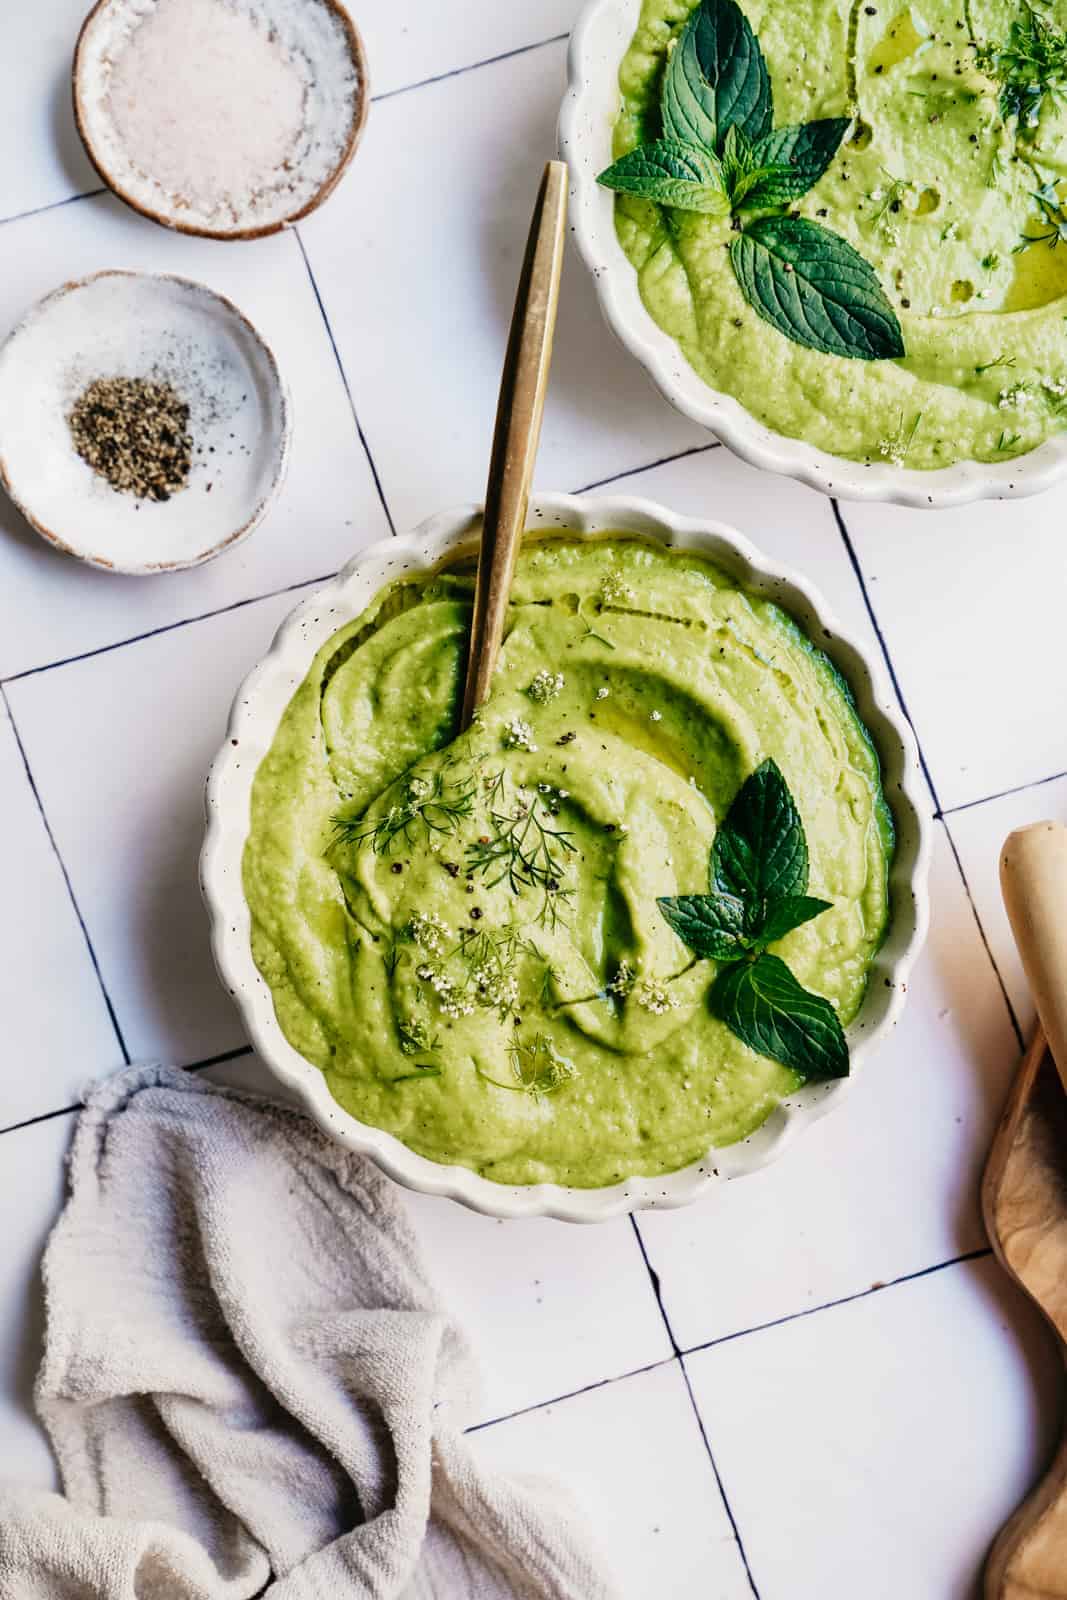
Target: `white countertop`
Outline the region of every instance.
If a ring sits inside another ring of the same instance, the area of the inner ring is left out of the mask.
[[[932,930],[902,1025],[836,1115],[804,1136],[780,1163],[688,1210],[582,1229],[549,1222],[499,1224],[425,1197],[411,1203],[443,1291],[467,1320],[484,1354],[487,1383],[480,1438],[489,1457],[566,1475],[615,1552],[633,1600],[970,1600],[988,1542],[1045,1461],[1058,1423],[1061,1372],[1040,1318],[1008,1285],[988,1253],[977,1207],[977,1178],[1032,1012],[996,891],[996,860],[1005,832],[1027,819],[1067,816],[1067,737],[1061,649],[1067,581],[1066,493],[936,514],[843,504],[745,467],[668,407],[604,329],[585,270],[570,257],[537,482],[546,489],[620,488],[728,521],[814,582],[856,634],[884,652],[921,744],[936,824]],[[0,335],[32,301],[70,277],[107,266],[176,271],[228,293],[271,341],[294,394],[295,432],[290,478],[272,515],[244,546],[192,574],[137,580],[94,572],[44,546],[0,495],[0,1401],[0,1472],[48,1487],[52,1460],[28,1407],[40,1336],[39,1250],[57,1210],[74,1103],[87,1080],[149,1056],[257,1081],[237,1017],[213,974],[196,878],[204,777],[237,684],[296,600],[362,544],[482,492],[506,323],[539,172],[551,153],[574,0],[430,0],[352,5],[368,47],[375,98],[363,144],[336,195],[297,231],[253,244],[216,244],[167,234],[102,194],[74,136],[67,104],[69,59],[86,0],[7,1],[0,26]]]

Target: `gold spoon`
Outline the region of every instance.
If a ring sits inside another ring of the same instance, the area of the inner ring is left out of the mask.
[[[515,562],[525,525],[531,481],[539,441],[558,303],[567,201],[567,168],[562,162],[547,163],[533,215],[517,293],[501,381],[484,510],[462,723],[467,728],[476,709],[488,699],[504,630]]]

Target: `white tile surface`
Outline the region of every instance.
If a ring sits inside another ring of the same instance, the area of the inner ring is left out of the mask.
[[[237,1015],[214,973],[196,872],[203,831],[203,784],[223,735],[231,701],[242,676],[262,657],[279,623],[300,596],[282,595],[13,683],[6,690],[30,763],[100,964],[131,1058],[157,1057],[182,1065],[245,1043]],[[84,1081],[89,1063],[74,1057],[53,1080],[51,1106],[70,1103],[72,1086]],[[40,1002],[32,987],[16,1003],[32,1009]]]
[[[372,94],[376,97],[545,40],[568,31],[580,9],[580,0],[524,0],[524,4],[472,5],[469,0],[442,0],[428,13],[410,5],[400,8],[386,0],[367,1],[350,7],[362,33],[367,52]],[[468,88],[476,104],[478,91],[476,79]]]
[[[354,170],[332,201],[300,228],[338,343],[356,403],[398,529],[452,503],[479,499],[483,493],[500,370],[529,219],[544,162],[555,150],[555,125],[562,93],[565,46],[559,42],[375,105]],[[542,488],[572,489],[708,439],[663,401],[605,328],[588,275],[572,250],[566,264],[537,479]]]
[[[0,1078],[0,1129],[72,1101],[85,1075],[122,1064],[121,1053],[64,878],[31,788],[4,703],[0,697],[0,882],[5,914],[0,917],[0,1014],[3,1018]]]
[[[23,0],[6,0],[2,8],[3,47],[0,51],[0,220],[100,187],[100,180],[87,159],[75,131],[71,99],[70,70],[77,34],[88,8],[87,0],[48,0],[48,4],[30,4]],[[5,272],[10,260],[4,243]]]
[[[997,982],[942,831],[938,829],[931,889],[934,912],[930,938],[910,986],[909,1001],[896,1033],[857,1078],[845,1105],[805,1133],[773,1168],[727,1185],[692,1209],[643,1216],[639,1223],[677,1341],[685,1349],[837,1299],[985,1246],[978,1206],[978,1181],[1018,1050]]]
[[[0,234],[4,268],[0,276],[0,338],[31,304],[65,280],[110,267],[173,272],[206,282],[235,301],[272,345],[292,393],[295,421],[292,458],[287,483],[265,523],[239,548],[192,572],[136,579],[89,569],[45,544],[0,494],[0,678],[335,570],[358,547],[389,532],[297,240],[290,235],[230,246],[178,236],[140,220],[110,197],[88,199],[6,226]]]
[[[482,492],[502,351],[540,165],[553,152],[565,47],[544,42],[570,25],[579,1],[367,3],[358,11],[378,95],[361,152],[330,204],[301,229],[330,324],[324,321],[295,236],[230,247],[182,238],[143,222],[109,199],[82,200],[1,227],[0,336],[29,303],[68,277],[112,265],[200,277],[236,300],[273,344],[294,396],[296,431],[291,475],[274,514],[245,546],[198,572],[165,580],[110,579],[52,553],[0,502],[0,680],[314,579],[388,529],[330,343],[332,328],[397,527]],[[712,1346],[690,1358],[703,1414],[763,1600],[970,1600],[984,1546],[1035,1470],[1057,1411],[1058,1375],[1037,1322],[983,1259]],[[945,837],[934,868],[934,929],[902,1027],[836,1116],[810,1132],[779,1165],[688,1212],[644,1217],[641,1226],[676,1335],[688,1347],[851,1295],[979,1246],[976,1177],[1018,1046]],[[523,1411],[475,1435],[486,1458],[573,1482],[636,1600],[741,1600],[751,1592],[677,1363],[606,1383],[665,1357],[669,1343],[631,1225],[501,1224],[419,1197],[411,1210],[444,1296],[470,1328],[486,1369],[485,1417]],[[212,970],[196,878],[204,776],[236,685],[298,596],[280,595],[6,684],[10,703],[131,1053],[188,1062],[242,1047],[241,1028]],[[882,507],[844,507],[868,589],[944,805],[951,808],[1067,769],[1057,652],[1067,568],[1062,490],[1040,500],[925,516]],[[625,472],[617,489],[734,523],[765,551],[808,575],[859,642],[876,645],[861,589],[827,500],[712,450],[646,470],[649,463],[708,442],[661,399],[604,328],[590,282],[570,254],[538,478],[543,486],[570,490]],[[70,1103],[87,1077],[114,1067],[118,1053],[81,932],[6,724],[0,719],[0,893],[19,913],[0,919],[0,1124]],[[0,1135],[0,1471],[50,1486],[51,1459],[25,1408],[41,1335],[36,1260],[58,1204],[69,1116]],[[96,185],[72,138],[65,83],[74,30],[88,0],[7,1],[0,72],[0,219]],[[1007,828],[1040,814],[1067,815],[1067,780],[948,817],[981,918],[1014,1000],[1027,1009],[996,892],[995,857]],[[245,1053],[211,1073],[250,1088],[266,1080]]]
[[[474,1436],[481,1460],[503,1471],[545,1473],[574,1491],[575,1507],[611,1557],[624,1600],[751,1600],[752,1593],[678,1366],[674,1363],[484,1429]]]
[[[761,1600],[859,1596],[870,1600],[977,1600],[979,1571],[991,1540],[1047,1459],[1058,1414],[1062,1372],[1040,1317],[1014,1290],[988,1257],[687,1357],[696,1397]]]
[[[51,1489],[58,1483],[50,1449],[32,1411],[32,1390],[41,1354],[44,1322],[43,1299],[39,1268],[44,1243],[61,1207],[65,1178],[63,1164],[73,1128],[73,1115],[65,1115],[5,1134],[0,1149],[0,1281],[0,1477],[17,1479],[24,1487]]]
[[[946,821],[957,848],[984,931],[1022,1031],[1028,1036],[1035,1019],[1034,1007],[1005,912],[999,886],[999,857],[1007,835],[1014,829],[1043,820],[1067,822],[1067,778],[1058,778],[951,814]]]
[[[465,1324],[481,1356],[486,1378],[482,1418],[487,1421],[667,1358],[671,1348],[630,1221],[625,1218],[590,1229],[546,1220],[507,1223],[484,1217],[434,1197],[412,1195],[407,1200],[427,1261],[444,1298]]]
[[[1053,668],[1055,645],[1063,631],[1063,596],[1067,585],[1067,541],[1062,537],[1067,490],[1062,487],[1023,502],[981,504],[938,513],[918,514],[890,506],[845,504],[841,509],[855,543],[876,611],[931,770],[941,806],[946,809],[1067,770],[1061,674]]]

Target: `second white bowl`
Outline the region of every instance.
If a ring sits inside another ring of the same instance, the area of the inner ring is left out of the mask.
[[[1045,490],[1067,475],[1067,433],[1048,441],[1028,455],[1001,463],[964,462],[927,472],[881,462],[867,464],[850,461],[773,431],[755,419],[734,397],[709,387],[688,362],[677,343],[657,325],[641,301],[636,273],[616,237],[614,193],[597,184],[597,176],[611,164],[613,130],[620,108],[619,67],[637,27],[642,0],[590,0],[571,33],[567,90],[560,115],[560,153],[571,171],[570,219],[577,246],[592,274],[605,319],[622,343],[644,366],[667,400],[750,463],[792,477],[834,497],[893,502],[918,508],[949,507],[984,498],[1018,497]]]

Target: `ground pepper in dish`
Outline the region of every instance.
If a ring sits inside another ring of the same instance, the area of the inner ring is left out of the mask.
[[[194,442],[188,430],[190,409],[170,385],[141,378],[111,377],[94,380],[81,394],[70,413],[69,422],[76,451],[92,469],[118,491],[163,503],[187,485]]]

